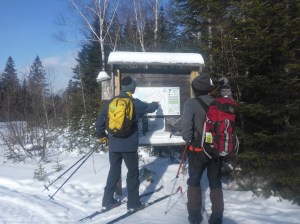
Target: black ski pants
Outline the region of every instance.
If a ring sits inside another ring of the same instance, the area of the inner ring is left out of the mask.
[[[187,196],[188,198],[187,207],[189,215],[189,219],[191,223],[201,223],[202,219],[201,213],[202,203],[202,194],[200,184],[201,179],[204,171],[207,169],[207,174],[209,183],[210,191],[210,197],[212,205],[212,213],[210,216],[209,223],[216,224],[222,223],[223,211],[224,211],[223,192],[222,193],[221,170],[223,161],[223,157],[220,157],[212,159],[208,158],[203,151],[201,152],[196,152],[188,151],[188,169],[189,177],[187,181],[188,187]]]
[[[223,157],[220,157],[212,159],[206,156],[204,152],[196,152],[188,151],[188,169],[189,177],[187,181],[188,186],[198,187],[200,186],[200,182],[204,171],[207,169],[207,174],[209,183],[209,187],[212,189],[218,188],[222,188],[221,176],[221,170],[223,161]]]
[[[127,182],[127,191],[128,195],[127,208],[136,208],[139,204],[139,180],[138,157],[138,152],[109,152],[110,169],[108,175],[103,197],[102,204],[103,207],[110,207],[111,201],[113,200],[114,192],[116,191],[117,183],[121,173],[121,169],[122,161],[123,159],[128,170],[127,175],[126,184]]]

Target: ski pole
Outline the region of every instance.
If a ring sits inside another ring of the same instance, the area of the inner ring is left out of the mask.
[[[48,190],[49,192],[49,187],[52,185],[64,175],[70,170],[77,164],[82,160],[88,155],[90,154],[92,150],[91,148],[91,151],[90,151],[87,153],[82,157],[75,163],[70,167],[63,173],[59,176],[52,182],[48,185],[49,186],[44,185],[45,189],[44,187],[43,192],[44,190]],[[97,146],[99,145],[98,143]]]
[[[179,176],[180,171],[184,158],[184,157],[186,153],[187,147],[188,149],[188,144],[186,144],[185,147],[184,152],[183,152],[181,160],[179,166],[175,179],[171,194],[171,196],[170,196],[168,201],[167,206],[165,213],[166,214],[167,214],[170,202],[173,195],[176,183]]]
[[[55,199],[53,198],[57,193],[65,184],[77,171],[87,160],[93,153],[94,152],[96,147],[93,147],[92,149],[87,156],[82,162],[74,171],[63,183],[56,191],[53,195],[49,195],[50,199]]]

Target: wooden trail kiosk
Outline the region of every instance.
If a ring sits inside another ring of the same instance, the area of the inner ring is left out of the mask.
[[[134,97],[147,102],[158,101],[161,106],[157,112],[152,114],[148,114],[139,121],[139,141],[140,145],[164,146],[177,145],[184,145],[185,143],[180,135],[180,120],[185,101],[192,97],[191,81],[202,72],[204,65],[204,61],[202,55],[197,53],[183,53],[149,52],[111,52],[108,58],[108,64],[111,65],[111,79],[106,81],[102,82],[102,99],[107,100],[120,94],[120,80],[129,75],[137,81],[137,87]]]
[[[108,63],[111,67],[111,76],[109,80],[102,82],[102,100],[108,100],[115,96],[119,95],[120,91],[120,83],[121,79],[127,76],[134,78],[137,82],[137,87],[133,97],[148,102],[159,101],[160,107],[154,114],[148,114],[139,120],[139,145],[150,145],[156,147],[186,145],[181,135],[180,121],[184,103],[193,96],[191,85],[191,81],[202,72],[204,65],[204,61],[202,55],[197,53],[178,53],[156,52],[111,52],[108,58]]]

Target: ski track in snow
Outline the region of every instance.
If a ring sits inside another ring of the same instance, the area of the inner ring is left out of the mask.
[[[52,218],[55,217],[55,214],[51,214],[51,210],[46,211],[44,204],[45,204],[45,200],[33,195],[24,194],[17,191],[8,189],[0,186],[0,192],[1,196],[0,199],[1,221],[3,223],[22,223],[25,216],[29,223],[38,223],[42,221],[49,223],[55,223],[55,220]],[[20,219],[17,218],[20,217]]]
[[[1,186],[0,189],[0,209],[1,213],[0,218],[0,223],[60,223],[64,223],[70,222],[70,217],[74,217],[76,214],[81,213],[81,206],[76,206],[73,200],[69,199],[75,195],[73,194],[66,198],[68,200],[51,200],[44,195],[38,195],[34,193],[29,193],[11,189]],[[24,217],[26,217],[26,221],[24,221]],[[33,192],[37,190],[32,189]]]

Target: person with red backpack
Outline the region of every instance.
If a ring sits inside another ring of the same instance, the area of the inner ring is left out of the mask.
[[[227,77],[223,77],[214,83],[218,87],[213,91],[216,92],[219,90],[221,96],[219,96],[211,103],[209,107],[205,104],[201,98],[197,98],[202,107],[207,111],[203,126],[202,140],[200,141],[202,142],[201,146],[208,157],[213,158],[211,157],[225,156],[232,153],[237,153],[239,146],[239,141],[235,129],[235,120],[238,107],[237,101],[233,100],[232,93],[229,86]]]
[[[221,156],[211,157],[207,156],[202,146],[202,141],[203,125],[206,115],[206,110],[200,102],[202,102],[208,107],[215,99],[210,95],[214,88],[210,76],[207,74],[202,74],[193,79],[191,86],[195,97],[185,102],[181,121],[183,139],[187,142],[189,148],[188,155],[188,171],[189,177],[187,181],[188,188],[187,193],[188,202],[187,203],[188,217],[190,224],[200,224],[202,220],[202,216],[201,212],[202,206],[202,195],[200,183],[203,172],[207,169],[207,173],[210,190],[210,198],[212,205],[212,212],[209,219],[209,224],[217,224],[222,223],[224,208],[223,195],[221,177],[221,171],[223,159]]]

